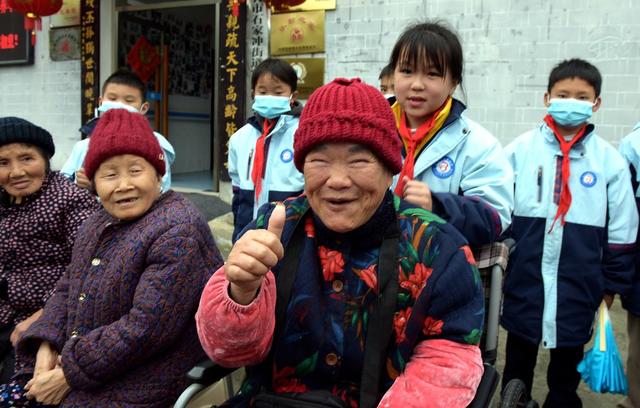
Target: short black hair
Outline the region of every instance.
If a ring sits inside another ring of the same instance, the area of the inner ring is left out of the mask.
[[[394,75],[394,66],[387,64],[381,71],[378,79],[381,80],[385,77],[392,76]]]
[[[125,85],[139,90],[144,103],[146,100],[146,87],[144,83],[140,78],[140,77],[133,72],[125,68],[121,68],[116,71],[109,76],[105,81],[102,88],[102,94],[103,96],[106,88],[109,84],[116,84]]]
[[[277,58],[268,58],[260,63],[253,71],[251,79],[251,89],[254,90],[259,79],[263,75],[270,74],[286,84],[291,88],[291,92],[295,92],[297,88],[298,77],[295,71],[291,65],[285,61]]]
[[[452,79],[458,85],[462,85],[463,56],[462,47],[457,35],[441,21],[425,22],[411,25],[406,28],[397,41],[392,51],[389,65],[395,70],[399,64],[406,64],[414,69],[419,69],[424,63],[429,63],[444,76],[448,70]]]
[[[556,83],[565,79],[578,78],[583,80],[590,84],[594,89],[597,98],[600,96],[602,81],[601,75],[598,69],[590,63],[582,59],[574,58],[573,59],[565,60],[561,62],[553,68],[549,76],[548,87],[547,91],[550,93],[552,88]]]

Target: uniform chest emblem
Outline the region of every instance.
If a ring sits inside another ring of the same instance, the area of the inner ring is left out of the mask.
[[[450,177],[454,173],[455,169],[455,164],[453,160],[447,156],[446,156],[432,166],[432,170],[435,176],[442,179]]]
[[[590,188],[594,186],[597,182],[597,178],[596,174],[590,171],[585,171],[580,177],[580,183],[584,186],[588,188]]]
[[[288,163],[292,161],[293,159],[293,151],[290,149],[286,149],[282,151],[280,155],[280,158],[283,163]]]

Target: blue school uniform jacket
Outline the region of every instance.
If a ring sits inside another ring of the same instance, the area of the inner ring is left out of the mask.
[[[496,240],[510,224],[513,205],[513,175],[499,142],[490,132],[464,115],[465,105],[454,99],[450,113],[441,129],[432,140],[419,154],[415,162],[414,179],[427,183],[432,192],[433,204],[433,211],[458,229],[467,239],[472,246],[487,244]],[[392,189],[398,184],[396,175]],[[393,108],[398,110],[397,103]]]
[[[294,135],[298,125],[301,106],[296,104],[291,112],[280,116],[275,126],[267,136],[265,143],[265,168],[260,197],[255,201],[254,184],[251,177],[256,142],[262,133],[263,118],[256,116],[250,118],[247,124],[237,131],[231,138],[229,144],[228,170],[233,190],[232,209],[234,216],[234,230],[232,238],[234,242],[244,227],[256,217],[258,208],[267,202],[282,201],[289,197],[298,195],[302,193],[304,184],[303,176],[296,168],[293,161],[293,149]]]
[[[638,123],[630,134],[621,141],[620,148],[620,152],[629,165],[632,176],[632,184],[637,206],[640,210],[640,123]],[[636,315],[640,316],[640,244],[636,238],[635,259],[635,276],[632,290],[626,295],[622,297],[623,306],[630,312]]]
[[[568,347],[582,345],[589,341],[594,314],[605,293],[624,293],[629,290],[633,273],[633,249],[637,231],[638,219],[628,169],[620,154],[609,144],[595,134],[593,125],[588,126],[586,136],[574,145],[570,152],[570,172],[569,185],[572,201],[563,226],[559,219],[551,231],[551,226],[557,211],[560,194],[562,156],[558,142],[550,128],[543,122],[539,127],[520,136],[505,148],[515,176],[515,204],[511,232],[518,244],[510,258],[505,281],[502,323],[505,329],[533,343],[541,342],[545,348]]]

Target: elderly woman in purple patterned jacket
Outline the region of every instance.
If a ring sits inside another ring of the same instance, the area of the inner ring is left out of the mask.
[[[24,334],[17,346],[17,354],[33,360],[33,372],[25,372],[26,397],[43,404],[76,407],[134,406],[139,408],[168,407],[186,385],[185,373],[205,355],[198,342],[194,317],[202,289],[213,272],[223,264],[207,223],[189,201],[173,191],[161,193],[161,178],[166,170],[162,151],[144,115],[123,110],[111,110],[103,116],[92,136],[84,165],[87,175],[93,182],[103,208],[87,219],[79,231],[71,262],[45,307],[42,316]],[[23,384],[18,382],[3,391],[5,395],[19,395]]]
[[[46,301],[70,260],[73,243],[80,224],[99,207],[95,198],[68,181],[57,172],[51,172],[49,162],[55,151],[53,140],[49,132],[23,119],[15,117],[1,117],[0,122],[0,229],[2,236],[0,240],[0,360],[2,364],[0,383],[8,381],[14,373],[14,354],[13,349],[19,337],[40,315]]]

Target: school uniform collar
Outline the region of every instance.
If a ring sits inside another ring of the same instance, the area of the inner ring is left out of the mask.
[[[577,158],[584,157],[586,149],[585,146],[585,142],[594,132],[595,126],[591,123],[586,126],[585,135],[578,141],[572,147],[569,153],[569,158]],[[553,132],[551,129],[546,123],[542,122],[539,128],[544,138],[545,142],[550,144],[557,150],[556,153],[557,156],[561,156],[560,145]]]
[[[300,117],[302,110],[302,104],[296,100],[293,105],[290,111],[281,115],[277,118],[277,122],[274,128],[271,133],[277,128],[280,128],[285,122],[292,118]],[[256,113],[247,120],[247,124],[248,123],[261,133],[263,129],[263,125],[265,118]]]
[[[456,148],[456,147],[465,140],[470,131],[469,128],[462,118],[462,114],[466,110],[466,106],[459,100],[453,98],[450,113],[439,131],[427,145],[422,150],[416,159],[414,171],[414,175],[419,175],[444,157]],[[401,113],[399,104],[395,103],[392,107],[395,116]],[[456,126],[460,127],[452,132],[445,132],[446,129],[455,127]],[[403,157],[405,156],[404,147],[403,149]],[[461,123],[461,125],[456,124],[456,122]]]

